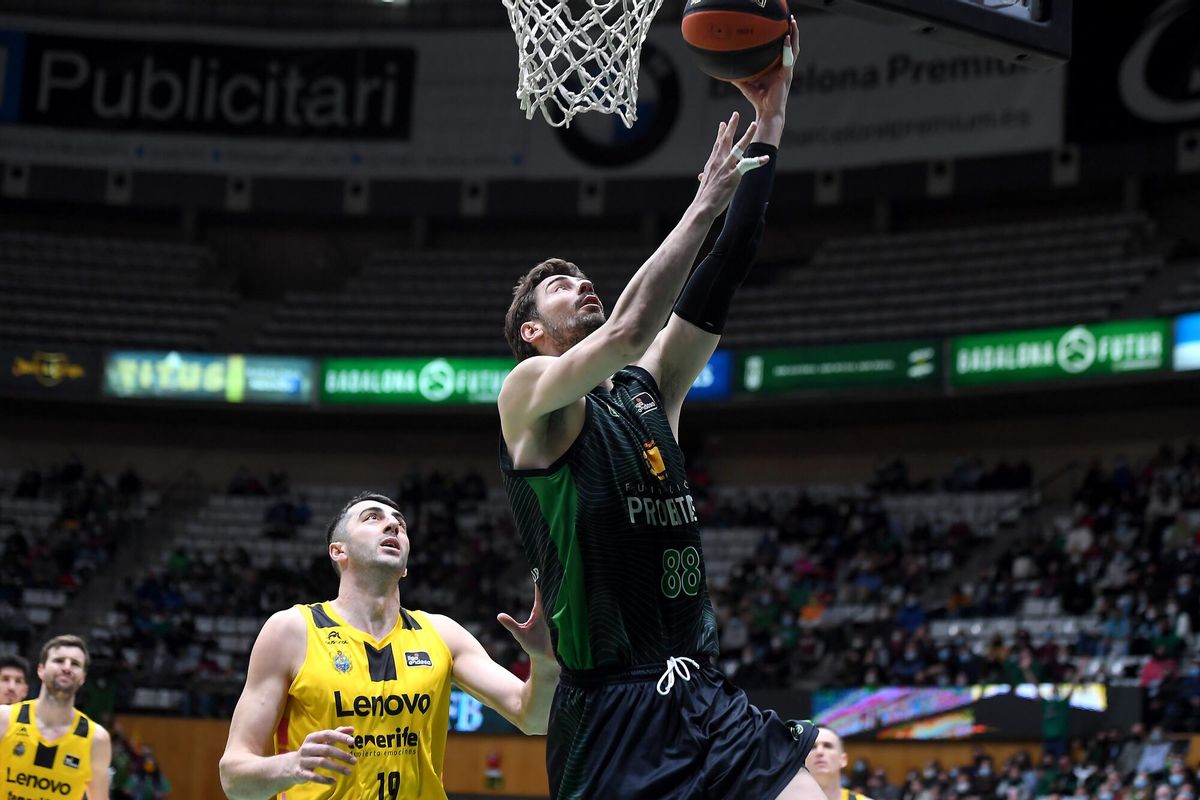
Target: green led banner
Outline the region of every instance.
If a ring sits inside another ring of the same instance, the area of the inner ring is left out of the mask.
[[[495,403],[504,379],[515,365],[511,358],[397,358],[357,358],[353,359],[327,359],[322,362],[321,401],[325,404],[422,404],[426,405],[487,404]]]
[[[308,404],[312,402],[315,362],[306,358],[147,351],[117,351],[108,353],[105,364],[104,394],[119,398],[156,398],[237,403],[249,402],[264,403]]]
[[[937,386],[941,375],[940,345],[933,341],[910,341],[761,351],[742,354],[739,359],[740,387],[742,391],[761,394],[822,389],[850,389],[862,387],[897,386]]]
[[[1000,383],[1067,379],[1165,370],[1171,325],[1166,319],[1149,319],[967,336],[953,339],[951,343],[951,384],[955,386],[976,386]]]

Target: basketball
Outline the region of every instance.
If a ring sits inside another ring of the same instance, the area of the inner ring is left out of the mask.
[[[687,0],[682,21],[682,34],[700,69],[712,77],[727,81],[754,79],[774,67],[780,62],[784,38],[789,30],[789,15],[785,0]]]

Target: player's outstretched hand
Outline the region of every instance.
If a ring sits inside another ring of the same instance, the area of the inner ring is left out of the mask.
[[[800,50],[798,25],[793,15],[790,20],[790,33],[785,37],[784,54],[780,63],[771,71],[753,81],[733,81],[735,85],[755,108],[759,120],[784,114],[795,65]]]
[[[703,172],[698,176],[700,184],[695,201],[706,206],[715,214],[723,212],[733,196],[741,177],[745,172],[768,163],[770,157],[744,158],[742,154],[753,138],[756,130],[757,123],[752,123],[738,142],[734,145],[734,136],[738,127],[739,115],[735,110],[727,122],[720,123],[716,140]]]
[[[336,783],[337,777],[317,773],[317,768],[347,776],[353,772],[351,768],[358,760],[348,751],[354,744],[354,728],[346,726],[331,730],[315,731],[307,735],[299,749],[287,754],[288,762],[287,777],[294,779],[292,785],[310,782],[328,785]]]
[[[539,589],[535,583],[534,592],[534,603],[528,618],[524,623],[519,623],[507,613],[498,613],[497,619],[510,633],[531,658],[554,660],[554,653],[550,631],[546,622]]]

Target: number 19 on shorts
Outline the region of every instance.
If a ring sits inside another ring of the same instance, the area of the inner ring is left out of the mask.
[[[663,575],[661,581],[661,587],[665,596],[672,599],[678,597],[681,592],[692,597],[698,593],[702,577],[700,568],[701,562],[700,555],[696,547],[688,546],[681,551],[670,548],[663,550]]]

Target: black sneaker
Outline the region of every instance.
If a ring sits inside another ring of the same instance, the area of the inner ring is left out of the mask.
[[[789,720],[787,723],[789,726],[793,737],[796,741],[805,759],[815,742],[817,738],[819,730],[818,726],[810,720]]]

